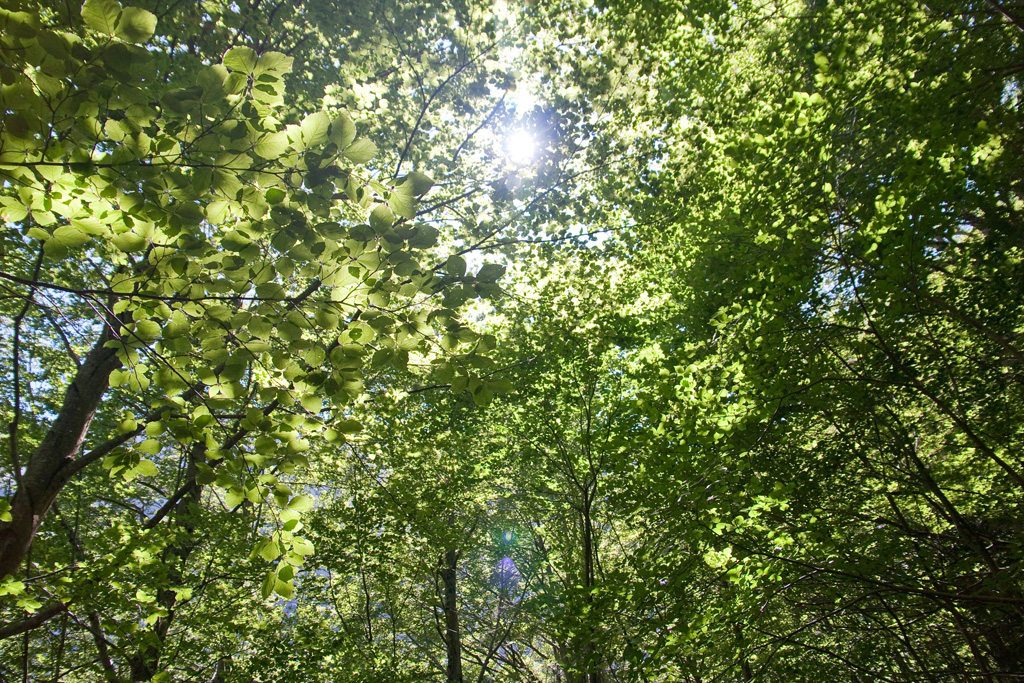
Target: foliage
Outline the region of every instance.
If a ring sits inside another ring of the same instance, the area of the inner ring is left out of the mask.
[[[98,0],[76,7],[6,0],[0,9],[0,211],[3,235],[0,352],[11,369],[0,381],[9,440],[0,501],[0,674],[31,680],[344,680],[550,681],[1015,680],[1022,675],[1023,278],[1021,12],[1011,3],[632,2],[474,3],[349,2],[121,4]],[[505,154],[503,135],[517,131],[538,141],[533,159]]]
[[[457,307],[493,287],[495,270],[447,272],[438,229],[416,218],[419,200],[434,184],[421,170],[391,177],[364,166],[377,155],[377,144],[361,136],[338,98],[323,97],[323,70],[298,72],[294,58],[260,43],[260,32],[281,18],[272,7],[242,18],[236,7],[205,8],[199,20],[179,5],[159,17],[147,9],[91,0],[75,12],[30,6],[4,6],[4,122],[0,147],[4,233],[4,353],[13,369],[2,390],[9,399],[10,451],[0,544],[6,593],[15,597],[8,636],[63,613],[58,652],[67,653],[66,635],[94,640],[98,658],[69,664],[57,656],[53,669],[95,667],[106,676],[165,677],[179,665],[197,677],[233,647],[178,665],[163,653],[188,621],[183,596],[252,588],[251,572],[209,584],[204,570],[248,553],[275,564],[262,580],[262,597],[292,596],[294,576],[314,547],[297,533],[299,516],[314,504],[303,473],[312,439],[343,440],[361,427],[348,413],[371,369],[406,366],[411,353],[461,373],[476,334],[459,322]],[[209,514],[219,508],[249,519],[223,539]],[[469,345],[454,363],[434,344],[440,332]],[[49,667],[53,647],[26,648],[23,665]],[[415,137],[409,131],[403,158],[408,170]],[[175,22],[198,27],[194,33],[173,33]],[[111,602],[107,585],[126,588]],[[202,609],[218,610],[211,596]]]

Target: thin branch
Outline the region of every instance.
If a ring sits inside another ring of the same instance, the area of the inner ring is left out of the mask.
[[[440,208],[446,207],[472,195],[480,192],[480,188],[473,188],[455,197],[441,201],[426,208],[418,210],[416,216],[419,217],[430,213]]]
[[[168,302],[190,302],[195,303],[209,301],[251,301],[273,303],[281,302],[291,304],[304,300],[309,295],[306,291],[294,297],[285,297],[277,298],[253,296],[206,296],[194,298],[181,295],[164,296],[140,292],[135,292],[128,294],[117,293],[110,289],[84,288],[78,289],[57,284],[21,278],[8,273],[0,272],[0,278],[23,285],[64,292],[85,297],[101,296],[102,297],[130,299],[134,298]],[[319,286],[319,281],[314,280],[315,286],[310,285],[314,291]],[[325,301],[323,303],[333,303]]]
[[[459,155],[472,138],[492,120],[502,105],[510,89],[506,88],[499,99],[496,103],[487,117],[462,141],[454,154],[451,162],[454,167]]]
[[[168,499],[158,511],[143,524],[143,529],[150,530],[156,527],[187,494],[197,485],[194,472]],[[240,427],[236,432],[221,443],[219,450],[226,451],[235,446],[250,431]],[[268,415],[279,407],[280,403],[276,400],[266,406],[263,410],[263,415]],[[197,442],[196,448],[206,448]],[[212,468],[224,460],[220,460],[213,464]]]
[[[75,365],[77,370],[81,368],[81,361],[78,355],[75,351],[62,327],[58,323],[49,310],[43,308],[43,314],[52,325],[60,338],[65,348]]]
[[[1010,13],[995,0],[986,0],[989,5],[998,13],[1006,19],[1020,31],[1024,31],[1024,22]]]
[[[18,433],[21,415],[20,366],[20,333],[21,323],[34,302],[31,293],[26,298],[24,305],[14,320],[13,329],[12,356],[13,415],[9,425],[10,457],[16,484],[20,489],[22,473],[18,445]],[[32,280],[38,279],[45,253],[40,247],[34,266]]]
[[[478,54],[455,69],[453,73],[436,87],[425,103],[420,112],[401,154],[392,179],[398,179],[400,171],[422,122],[434,101],[444,88],[478,60],[492,51],[497,45],[499,41],[495,41],[485,48]]]

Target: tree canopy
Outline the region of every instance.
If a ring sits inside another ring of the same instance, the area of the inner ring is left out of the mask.
[[[1024,679],[1024,12],[1016,2],[556,0],[552,2],[359,0],[157,2],[0,0],[0,415],[7,434],[0,463],[0,681],[567,681],[1015,681]]]

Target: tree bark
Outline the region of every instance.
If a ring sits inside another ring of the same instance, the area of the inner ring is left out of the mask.
[[[108,386],[110,373],[122,365],[115,350],[104,345],[114,338],[111,326],[120,324],[116,320],[107,323],[106,327],[80,367],[66,393],[63,405],[39,446],[32,452],[18,488],[11,500],[11,522],[0,522],[0,576],[16,575],[32,543],[40,525],[59,493],[75,471],[73,466],[96,410]]]
[[[599,662],[596,640],[598,636],[598,626],[595,622],[597,613],[593,609],[593,592],[597,582],[595,548],[595,535],[592,516],[592,503],[595,491],[588,487],[583,493],[583,505],[581,515],[581,523],[583,535],[583,583],[586,590],[584,600],[588,608],[586,632],[586,641],[583,645],[583,664],[584,672],[581,683],[603,683],[603,672]]]
[[[449,548],[441,558],[441,576],[443,587],[443,609],[445,620],[445,638],[447,661],[446,682],[451,683],[464,683],[461,656],[461,637],[458,617],[457,602],[457,577],[458,551]]]

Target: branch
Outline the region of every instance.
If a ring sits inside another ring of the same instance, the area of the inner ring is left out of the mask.
[[[20,326],[33,301],[31,292],[25,299],[24,305],[14,320],[12,350],[13,414],[9,427],[10,449],[10,456],[16,484],[20,487],[22,474],[18,446],[18,433],[21,414],[20,397]],[[45,252],[40,247],[33,270],[32,280],[38,279]]]
[[[404,162],[411,147],[413,141],[425,116],[434,100],[447,85],[478,60],[492,51],[498,45],[496,41],[484,49],[476,56],[459,66],[451,75],[438,85],[423,106],[418,116],[412,131],[407,140],[393,175],[393,180],[399,176],[401,167]]]
[[[986,0],[989,5],[997,12],[1005,18],[1019,30],[1024,31],[1024,23],[1022,23],[1020,19],[1011,14],[1006,10],[995,0]]]
[[[994,595],[971,595],[897,585],[890,582],[834,568],[818,566],[813,563],[780,555],[770,552],[756,549],[743,543],[734,540],[732,544],[752,555],[765,557],[813,570],[817,572],[843,577],[867,584],[881,587],[898,594],[910,594],[938,600],[965,601],[970,602],[1000,604],[1017,607],[1024,606],[1024,599]],[[710,526],[702,525],[708,531],[713,532]]]
[[[145,530],[150,530],[157,526],[184,497],[197,485],[194,472],[150,519],[147,520],[143,526]],[[245,429],[239,428],[236,432],[225,440],[220,446],[220,450],[226,451],[233,447],[249,432]],[[279,407],[280,403],[276,400],[266,406],[263,410],[263,415],[268,415]],[[225,461],[220,459],[214,466]],[[206,447],[197,442],[197,447]]]
[[[88,629],[92,635],[97,649],[101,665],[104,671],[105,678],[111,683],[117,683],[117,675],[110,658],[106,638],[102,630],[98,614],[94,609],[89,615],[89,625]]]
[[[416,216],[419,217],[430,213],[440,208],[443,208],[479,192],[481,188],[474,188],[455,197],[441,201],[435,204],[417,211]]]
[[[27,632],[40,626],[53,617],[65,611],[65,605],[59,602],[51,604],[20,621],[0,626],[0,640]]]
[[[53,326],[65,347],[65,348],[75,365],[77,370],[81,368],[81,360],[71,344],[69,339],[63,329],[58,323],[49,310],[43,308],[43,314]]]
[[[142,432],[147,424],[155,419],[166,409],[161,409],[146,416],[136,429],[109,440],[98,446],[88,453],[75,460],[66,470],[69,479],[87,466],[105,456],[119,446],[130,440]]]
[[[143,292],[119,293],[109,289],[85,288],[78,289],[57,284],[21,278],[4,272],[0,272],[0,278],[23,285],[64,292],[81,296],[98,296],[108,298],[143,299],[168,302],[244,301],[275,303],[281,302],[293,305],[301,302],[308,297],[310,293],[319,287],[320,282],[314,279],[315,286],[311,285],[306,291],[294,297],[272,298],[253,296],[206,296],[194,298],[181,295],[173,295],[167,296],[151,294]]]
[[[460,153],[473,137],[492,120],[495,115],[504,102],[504,101],[510,89],[506,88],[501,97],[494,106],[489,114],[460,144],[453,156],[451,164],[454,166]]]
[[[85,437],[97,409],[108,387],[110,373],[121,365],[116,351],[105,344],[113,338],[111,328],[115,326],[109,321],[67,389],[60,409],[42,440],[32,453],[17,489],[11,500],[11,521],[0,523],[0,575],[15,574],[32,544],[35,534],[54,501],[68,480],[67,466],[72,465]]]

